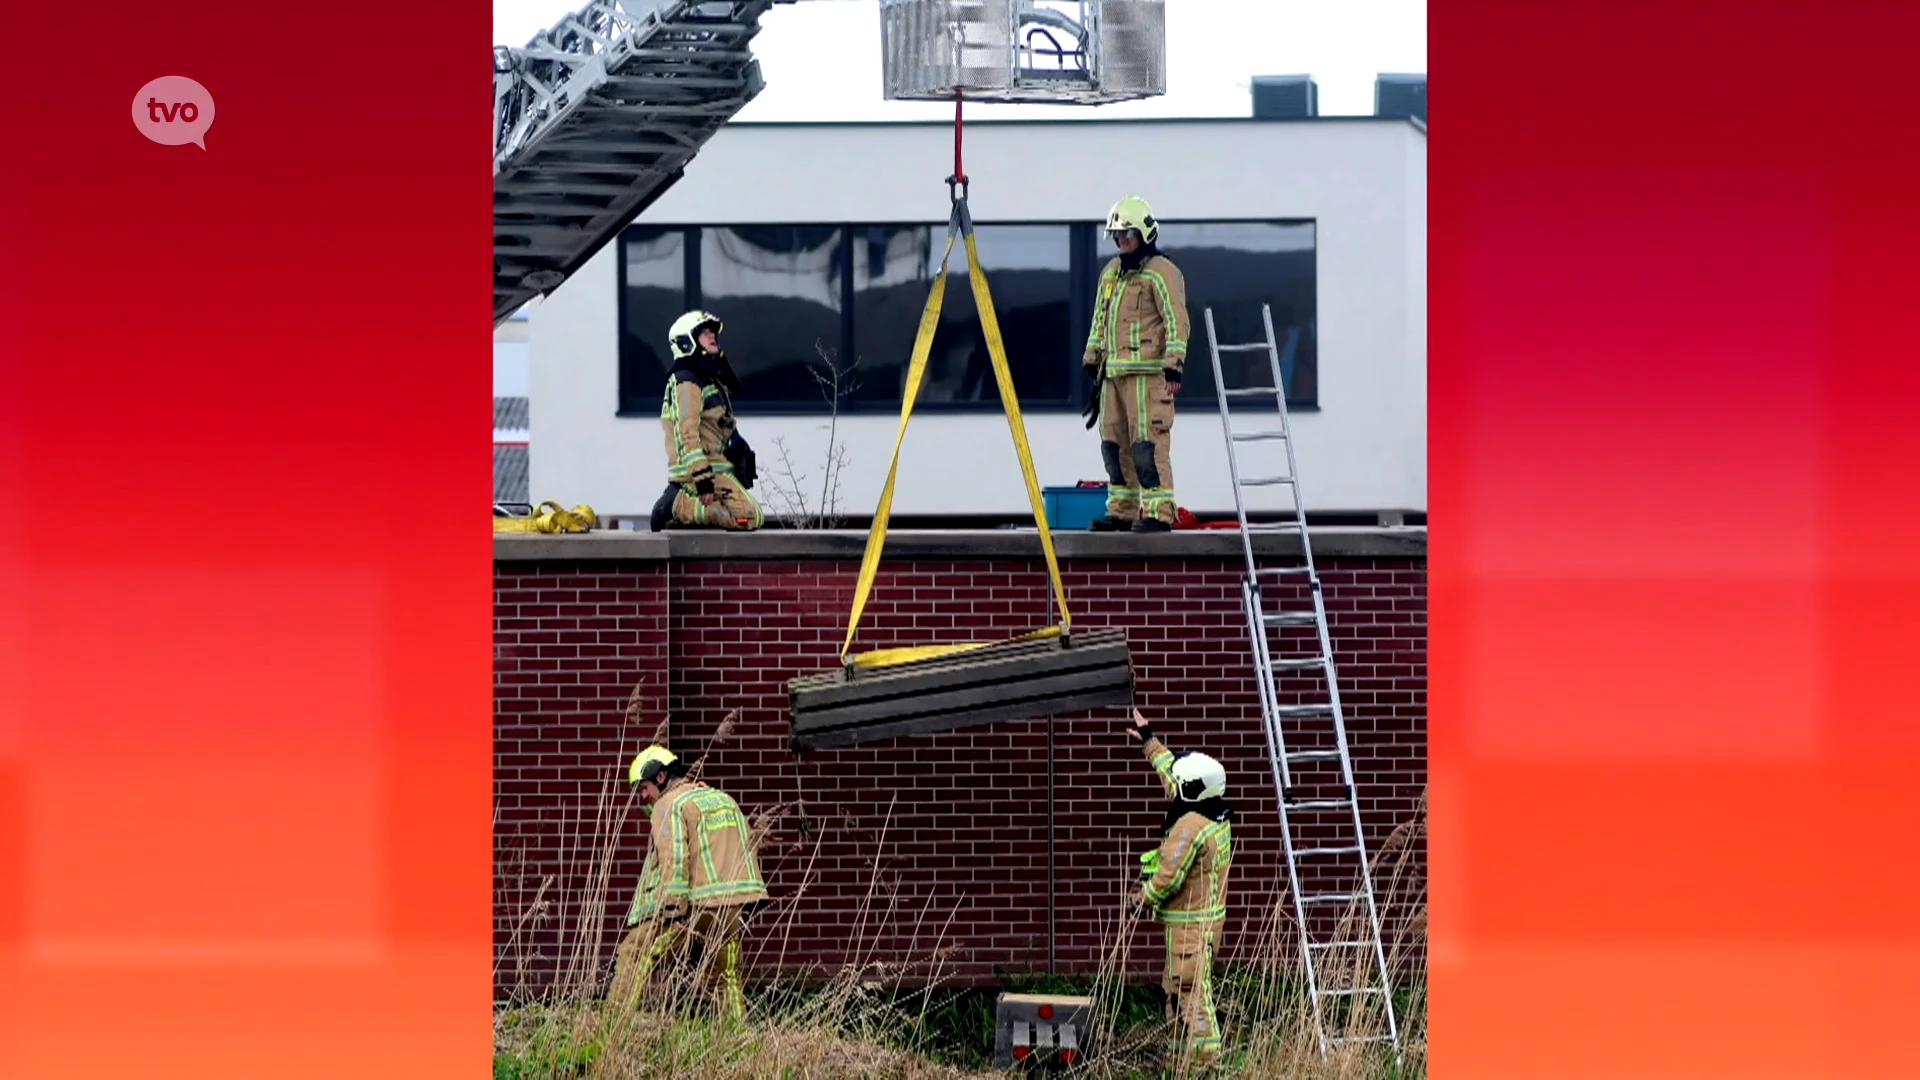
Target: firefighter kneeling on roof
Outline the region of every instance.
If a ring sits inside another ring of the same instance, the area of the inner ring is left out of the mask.
[[[667,453],[669,483],[653,509],[650,524],[656,533],[672,525],[715,527],[738,530],[759,529],[763,519],[761,506],[750,493],[756,473],[754,453],[738,432],[732,406],[741,386],[717,340],[723,325],[717,314],[694,310],[681,316],[669,329],[668,340],[675,361],[667,381],[661,413]]]
[[[1112,207],[1105,227],[1120,252],[1101,271],[1094,303],[1094,316],[1082,363],[1093,383],[1087,426],[1099,425],[1102,457],[1109,479],[1106,516],[1091,523],[1093,531],[1163,532],[1171,530],[1177,518],[1170,452],[1175,397],[1181,384],[1190,329],[1182,273],[1156,246],[1159,230],[1147,202],[1131,195]]]
[[[722,1015],[737,1020],[745,1014],[739,962],[745,915],[769,899],[751,845],[748,822],[736,802],[722,791],[688,778],[685,765],[666,748],[655,745],[635,757],[628,777],[651,807],[651,843],[627,922],[630,931],[620,944],[608,1001],[627,1010],[635,1007],[656,967],[691,963],[694,983],[707,992]]]
[[[1212,992],[1212,967],[1227,913],[1226,898],[1231,855],[1231,811],[1225,799],[1226,773],[1218,761],[1202,753],[1171,751],[1154,736],[1145,718],[1135,709],[1133,735],[1142,741],[1146,756],[1172,800],[1163,823],[1160,846],[1142,856],[1142,885],[1135,900],[1136,914],[1152,913],[1164,925],[1166,950],[1163,986],[1167,995],[1166,1016],[1173,1029],[1173,1052],[1179,1065],[1210,1065],[1219,1059],[1222,1043]]]

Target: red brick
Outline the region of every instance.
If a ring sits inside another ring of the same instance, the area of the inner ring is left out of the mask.
[[[496,567],[496,935],[500,992],[536,991],[561,975],[610,827],[622,830],[613,858],[600,959],[612,950],[643,852],[643,814],[618,781],[626,758],[668,716],[676,749],[707,757],[706,775],[755,813],[786,805],[763,854],[788,965],[836,968],[847,960],[877,861],[883,883],[858,942],[872,960],[923,965],[938,942],[961,947],[946,969],[956,979],[991,979],[996,969],[1043,964],[1046,956],[1047,722],[1012,723],[796,757],[786,749],[786,678],[835,667],[858,563],[711,563],[503,564]],[[1141,669],[1140,703],[1172,746],[1205,748],[1226,762],[1236,785],[1236,909],[1246,921],[1228,934],[1227,956],[1249,946],[1284,874],[1276,812],[1240,609],[1238,559],[1191,563],[1086,560],[1062,566],[1075,626],[1126,626]],[[1322,559],[1323,578],[1369,842],[1377,844],[1418,813],[1425,784],[1425,564],[1417,560]],[[1055,951],[1070,972],[1100,964],[1133,861],[1155,838],[1162,797],[1115,709],[1054,720]],[[858,650],[1022,632],[1047,621],[1049,584],[1042,562],[926,561],[886,563],[855,638]],[[1286,676],[1281,701],[1304,701],[1320,687],[1310,676]],[[1128,970],[1153,976],[1159,951],[1137,939]],[[548,879],[548,916],[520,926],[537,890]],[[737,707],[743,714],[728,740],[710,748],[718,719]],[[1269,591],[1270,604],[1301,607],[1310,602],[1301,588]],[[1278,639],[1289,649],[1313,648],[1311,631]],[[1416,841],[1402,872],[1423,872],[1423,847]],[[640,722],[623,719],[637,684]],[[1389,937],[1408,910],[1388,905]]]

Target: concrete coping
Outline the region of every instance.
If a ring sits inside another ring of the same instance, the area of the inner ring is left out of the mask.
[[[602,530],[582,535],[495,534],[496,563],[555,561],[574,562],[705,560],[783,561],[812,559],[859,562],[868,539],[866,530],[769,529],[751,533],[681,530],[658,533]],[[1053,541],[1059,559],[1159,560],[1234,559],[1242,556],[1239,530],[1185,530],[1149,535],[1054,532]],[[1036,528],[986,530],[889,530],[882,553],[884,560],[941,559],[1041,559],[1045,556]],[[1343,557],[1425,559],[1427,546],[1425,526],[1309,527],[1315,558]],[[1255,556],[1274,558],[1297,557],[1302,550],[1298,534],[1264,533],[1252,537]]]

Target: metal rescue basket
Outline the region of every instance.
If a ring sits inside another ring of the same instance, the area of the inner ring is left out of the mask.
[[[1165,0],[881,0],[884,90],[887,100],[953,100],[958,94],[976,102],[1095,105],[1157,96],[1165,93]]]

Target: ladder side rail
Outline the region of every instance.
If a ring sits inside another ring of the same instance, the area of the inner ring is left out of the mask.
[[[1384,934],[1361,815],[1356,771],[1352,763],[1350,746],[1332,656],[1332,650],[1322,591],[1316,578],[1312,589],[1321,647],[1327,666],[1327,688],[1331,705],[1342,777],[1349,801],[1351,822],[1359,861],[1359,890],[1366,911],[1389,1031],[1398,1061],[1400,1050],[1397,1019],[1392,1000],[1392,980],[1384,949]]]
[[[1262,303],[1262,320],[1267,342],[1269,359],[1287,462],[1287,473],[1290,478],[1303,554],[1310,582],[1319,582],[1307,525],[1307,502],[1300,476],[1292,432],[1275,331],[1272,322],[1270,305]]]
[[[1240,525],[1239,534],[1249,582],[1254,584],[1257,599],[1258,579],[1235,451],[1229,404],[1213,312],[1209,305],[1204,311],[1217,398],[1237,517]]]

